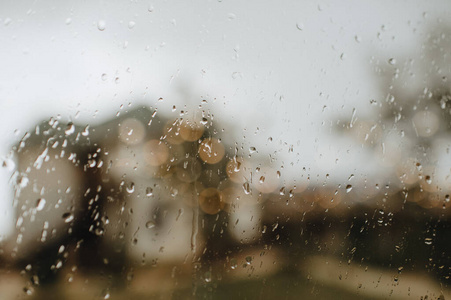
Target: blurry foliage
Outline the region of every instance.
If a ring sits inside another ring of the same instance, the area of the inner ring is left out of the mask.
[[[423,266],[443,282],[450,282],[451,259],[448,250],[451,245],[446,237],[451,233],[449,211],[451,187],[451,162],[449,155],[451,136],[451,56],[449,50],[451,46],[451,30],[446,27],[440,27],[433,30],[419,47],[420,55],[411,57],[408,53],[380,60],[372,59],[376,72],[381,76],[380,87],[385,95],[383,99],[371,99],[370,103],[373,113],[367,117],[359,117],[355,111],[349,123],[339,126],[347,135],[353,137],[357,143],[372,153],[372,159],[377,161],[384,175],[382,185],[385,191],[373,199],[381,210],[374,211],[373,218],[387,217],[387,213],[392,214],[390,226],[374,230],[366,229],[361,232],[364,238],[356,241],[357,254],[378,264],[401,265],[416,271]],[[367,224],[369,218],[357,218],[351,231]],[[383,243],[388,243],[388,252],[381,254],[371,253],[371,249],[384,249]],[[367,179],[370,186],[372,179]]]

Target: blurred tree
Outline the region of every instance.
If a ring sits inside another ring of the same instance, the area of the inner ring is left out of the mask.
[[[367,118],[359,118],[355,116],[341,127],[361,145],[373,153],[373,158],[379,162],[384,179],[383,184],[386,188],[383,194],[368,197],[368,202],[376,205],[382,211],[373,213],[373,219],[380,217],[386,218],[387,213],[393,214],[390,226],[376,229],[367,229],[365,240],[358,238],[359,234],[357,230],[368,222],[368,218],[356,219],[354,237],[359,245],[357,254],[380,264],[387,261],[394,265],[408,265],[416,271],[423,266],[444,281],[449,281],[451,260],[448,250],[450,245],[446,237],[451,233],[449,206],[451,187],[451,162],[449,151],[451,144],[451,86],[449,81],[451,74],[451,30],[443,26],[434,29],[419,47],[419,54],[410,56],[401,54],[381,60],[373,60],[376,70],[381,76],[381,88],[385,94],[384,99],[373,99],[369,101],[377,112]],[[390,250],[370,253],[374,249],[383,249],[380,244],[391,240],[396,242],[387,248]],[[369,183],[378,181],[369,178]]]

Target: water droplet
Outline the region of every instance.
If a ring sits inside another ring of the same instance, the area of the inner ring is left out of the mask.
[[[34,289],[31,287],[24,287],[23,290],[25,294],[30,296],[34,293]]]
[[[104,232],[104,229],[102,228],[96,228],[95,230],[95,234],[98,236],[103,236]]]
[[[88,136],[89,134],[89,125],[87,125],[84,129],[82,133],[83,136]]]
[[[431,184],[432,182],[431,178],[428,174],[425,178],[427,184]]]
[[[12,171],[15,167],[15,164],[13,160],[9,158],[5,158],[2,162],[2,167],[6,168],[8,171]]]
[[[390,58],[388,61],[389,64],[391,65],[395,65],[396,63],[396,59],[394,58]]]
[[[176,216],[176,220],[177,222],[179,218],[183,215],[184,211],[183,207],[182,209],[181,207],[178,211],[177,218]]]
[[[101,219],[102,223],[106,225],[110,224],[109,223],[109,219],[108,216],[102,216]]]
[[[212,279],[212,276],[210,271],[206,271],[208,272],[205,272],[204,277],[205,282],[210,283]]]
[[[71,18],[67,18],[65,22],[67,24],[65,25],[70,25],[72,23],[72,19]]]
[[[241,162],[237,161],[236,162],[236,163],[234,167],[234,171],[233,169],[234,172],[239,172],[241,167]]]
[[[69,223],[74,220],[74,215],[72,213],[66,212],[68,213],[64,213],[62,216],[63,220],[64,218],[65,223]]]
[[[136,24],[134,21],[130,21],[128,24],[128,28],[131,29],[133,29]]]
[[[69,122],[66,128],[65,133],[66,135],[70,135],[74,133],[75,131],[75,125],[71,122]]]
[[[106,27],[106,22],[104,20],[100,20],[97,22],[97,26],[98,30],[103,31],[104,31]]]
[[[238,264],[236,259],[232,258],[230,261],[230,266],[232,270],[233,268],[233,270],[237,268]]]
[[[39,277],[37,275],[33,275],[31,278],[31,280],[32,284],[37,286],[38,284],[39,286]]]
[[[296,28],[301,31],[304,29],[304,24],[299,22],[297,23],[296,24]]]
[[[257,151],[255,147],[250,147],[249,150],[250,153],[253,153]]]
[[[228,15],[228,19],[231,20],[232,20],[236,19],[236,15],[232,13],[229,13]]]
[[[110,293],[108,289],[106,289],[102,291],[102,298],[105,299],[110,299]]]
[[[104,72],[101,76],[101,80],[104,81],[106,81],[108,79],[108,75],[105,73]]]
[[[245,259],[246,264],[249,265],[252,263],[252,257],[251,256],[247,256]]]
[[[425,238],[425,244],[427,245],[431,245],[432,243],[432,238]]]
[[[352,185],[347,185],[346,187],[346,191],[347,193],[351,192],[352,188]]]
[[[28,176],[27,178],[25,175],[21,175],[23,176],[19,176],[18,180],[17,178],[17,183],[20,188],[23,188],[27,186],[29,182]]]
[[[36,205],[36,210],[39,211],[43,210],[44,206],[45,208],[46,200],[43,198],[41,198],[37,200]]]
[[[243,189],[245,193],[246,194],[250,194],[250,187],[249,182],[245,182],[243,185]]]
[[[21,216],[17,219],[16,224],[16,228],[22,227],[20,226],[23,224],[23,220],[24,220],[22,216]]]
[[[284,194],[285,196],[286,191],[285,187],[283,187],[279,190],[279,194],[283,196]]]
[[[146,190],[146,195],[149,197],[153,196],[153,189],[151,187],[147,187]]]
[[[151,229],[155,227],[155,223],[152,221],[147,221],[145,225],[147,229]]]
[[[127,186],[126,191],[130,194],[134,193],[135,189],[135,186],[133,182],[129,185],[131,186]]]
[[[7,26],[12,22],[12,19],[8,17],[8,19],[7,17],[4,21],[4,25]]]
[[[61,260],[58,260],[55,266],[56,269],[60,269],[62,267],[63,263]]]

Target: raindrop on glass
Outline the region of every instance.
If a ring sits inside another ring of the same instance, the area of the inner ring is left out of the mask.
[[[103,31],[104,31],[106,27],[106,22],[104,20],[100,20],[97,22],[97,26],[98,30]]]
[[[12,19],[10,18],[6,18],[4,21],[4,25],[7,26],[12,22]]]
[[[245,193],[246,194],[250,194],[250,187],[249,182],[245,182],[243,185],[243,189]]]
[[[210,283],[212,279],[211,273],[212,272],[209,271],[205,272],[204,277],[205,282]]]
[[[36,210],[39,211],[43,210],[44,206],[45,208],[46,200],[43,198],[41,198],[37,200],[36,205]]]
[[[69,122],[65,131],[66,136],[67,135],[70,135],[74,133],[75,131],[75,125],[71,122]]]
[[[233,270],[237,268],[238,264],[237,265],[237,260],[233,258],[230,260],[230,266],[232,270],[233,268]]]
[[[26,295],[30,296],[32,295],[34,291],[33,288],[29,287],[24,287],[23,290],[24,291]]]
[[[103,228],[96,228],[95,230],[95,234],[98,236],[103,236],[104,232]]]
[[[74,215],[72,213],[66,212],[68,213],[64,213],[62,216],[63,220],[64,218],[65,223],[69,223],[74,220]]]
[[[102,298],[105,299],[110,299],[110,293],[108,289],[106,289],[102,291]]]
[[[352,188],[352,185],[347,185],[346,187],[346,191],[347,193],[351,192]]]
[[[131,194],[135,191],[135,187],[134,183],[131,183],[130,186],[127,186],[126,191],[127,189],[127,193]]]
[[[145,223],[147,229],[151,229],[155,227],[155,223],[152,221],[148,221],[147,223],[146,221],[146,225]]]
[[[236,15],[232,13],[229,13],[228,15],[228,19],[231,20],[232,20],[236,19]]]

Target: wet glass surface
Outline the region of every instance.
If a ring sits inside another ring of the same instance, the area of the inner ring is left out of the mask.
[[[0,186],[3,196],[0,202],[0,299],[311,299],[448,299],[451,295],[450,283],[451,103],[451,27],[447,18],[451,7],[446,1],[401,3],[384,1],[335,3],[331,1],[242,2],[227,1],[155,2],[125,1],[78,3],[7,1],[0,3],[0,99],[3,108],[0,120]]]

